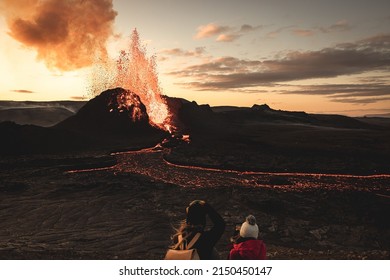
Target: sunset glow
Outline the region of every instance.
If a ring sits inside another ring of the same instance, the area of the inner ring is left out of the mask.
[[[115,72],[105,69],[105,76],[112,76],[111,80],[96,78],[101,84],[95,89],[102,91],[115,84],[133,91],[150,86],[143,94],[145,103],[163,104],[162,100],[152,100],[163,94],[213,106],[231,105],[238,106],[248,106],[265,103],[276,109],[324,113],[337,113],[354,116],[376,114],[385,115],[390,113],[390,31],[389,2],[380,0],[368,1],[325,1],[252,1],[197,1],[193,2],[169,1],[131,1],[113,0],[83,1],[29,0],[17,1],[1,0],[0,5],[0,100],[86,100],[91,98],[91,78],[103,62],[118,60],[124,67]],[[141,69],[130,69],[127,63],[133,58],[128,51],[129,35],[136,28],[140,35],[139,50],[150,57],[138,64],[146,71],[144,76],[125,81],[121,77],[125,71],[126,77]],[[148,110],[155,123],[164,123],[168,116],[165,105],[149,106]],[[137,89],[131,86],[138,83]]]

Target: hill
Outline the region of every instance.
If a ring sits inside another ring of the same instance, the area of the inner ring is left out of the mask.
[[[27,124],[47,127],[52,126],[75,114],[87,102],[81,101],[51,101],[45,102],[23,101],[0,101],[0,122],[5,121],[10,121],[22,125]]]
[[[0,154],[18,154],[43,153],[72,152],[76,150],[104,149],[105,150],[114,149],[120,147],[140,147],[149,146],[157,143],[165,137],[166,133],[157,128],[150,125],[146,109],[136,94],[117,88],[118,89],[107,90],[88,102],[74,114],[57,124],[51,127],[42,127],[34,125],[22,125],[7,121],[0,123],[0,131],[2,136],[0,140]],[[125,94],[132,98],[134,103],[129,103],[125,106],[118,103],[120,97]],[[139,112],[139,115],[135,116],[135,111]]]

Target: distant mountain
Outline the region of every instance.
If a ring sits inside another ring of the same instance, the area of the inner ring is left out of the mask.
[[[365,117],[376,118],[390,118],[390,113],[386,113],[388,114],[370,114],[365,116]]]
[[[19,124],[31,124],[39,126],[46,127],[52,126],[56,124],[75,114],[74,113],[64,108],[60,107],[42,107],[38,108],[20,108],[6,109],[0,110],[0,121],[12,121]]]
[[[86,101],[0,101],[0,110],[7,109],[19,109],[40,108],[55,107],[62,108],[66,109],[74,113],[75,113],[83,106],[88,102]]]
[[[174,125],[185,130],[190,130],[194,128],[207,127],[220,127],[222,118],[226,121],[237,123],[248,121],[253,122],[266,122],[277,123],[283,122],[295,124],[309,125],[342,128],[366,128],[373,125],[384,125],[388,127],[387,119],[383,120],[379,119],[388,116],[390,119],[390,114],[378,115],[372,115],[361,118],[354,118],[340,115],[322,114],[310,114],[303,112],[286,111],[273,109],[266,104],[260,105],[256,104],[251,107],[221,106],[211,107],[208,105],[199,105],[195,102],[191,102],[181,98],[175,98],[164,96],[165,99],[174,117]],[[108,114],[105,105],[99,107],[100,113],[96,114],[93,118],[98,118],[100,121],[91,121],[92,113],[87,117],[88,113],[83,113],[77,117],[82,116],[83,121],[72,124],[73,118],[67,119],[77,113],[88,102],[82,101],[52,101],[44,102],[22,101],[0,101],[0,122],[5,121],[10,121],[20,124],[29,124],[47,127],[55,125],[63,122],[60,127],[69,125],[68,129],[73,129],[69,126],[75,125],[79,126],[83,125],[90,131],[98,122],[100,127],[119,112]],[[115,129],[120,130],[121,128],[114,128],[119,125],[116,120],[113,124],[106,124],[107,129]],[[119,119],[123,118],[124,123],[127,123],[127,118],[119,115]],[[94,107],[88,104],[89,111],[94,111]],[[100,97],[101,103],[109,102]]]
[[[354,118],[341,115],[321,114],[311,114],[301,111],[286,111],[273,109],[266,104],[259,105],[255,104],[251,108],[246,107],[221,106],[212,109],[216,113],[224,116],[232,123],[276,123],[295,124],[317,126],[339,128],[359,129],[372,128],[372,125]]]
[[[150,124],[146,108],[137,94],[120,88],[106,90],[88,102],[74,102],[70,101],[48,102],[0,102],[0,147],[0,153],[28,153],[51,152],[98,147],[128,146],[139,147],[153,145],[165,138],[168,134]],[[317,129],[389,129],[390,123],[384,118],[353,118],[341,115],[309,114],[305,112],[293,112],[273,109],[266,104],[260,105],[256,104],[251,107],[217,106],[202,105],[179,98],[173,98],[164,96],[165,100],[173,116],[173,123],[178,129],[179,134],[191,134],[191,140],[204,139],[208,137],[225,137],[227,141],[251,141],[231,135],[239,135],[240,131],[253,132],[260,130],[265,131],[271,125],[275,131],[279,131],[278,125],[289,126],[292,131],[296,125]],[[34,123],[42,126],[17,124]],[[5,119],[9,119],[14,122],[1,122]],[[40,127],[53,125],[50,127]]]
[[[190,134],[195,132],[206,133],[216,133],[220,130],[226,129],[230,125],[225,122],[221,116],[213,111],[212,107],[206,104],[204,105],[199,105],[194,101],[191,102],[185,99],[177,98],[165,97],[166,102],[173,117],[173,121],[174,125],[178,128],[179,132],[186,134]]]
[[[0,122],[5,121],[11,121],[20,124],[29,124],[47,127],[52,126],[75,114],[86,102],[80,101],[51,101],[45,102],[23,101],[0,101]]]

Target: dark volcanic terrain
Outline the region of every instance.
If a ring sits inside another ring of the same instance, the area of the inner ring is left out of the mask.
[[[167,98],[167,102],[176,117],[177,134],[190,134],[191,143],[182,142],[149,124],[146,109],[140,121],[131,120],[132,107],[116,112],[117,105],[112,103],[124,90],[114,89],[103,93],[57,125],[44,127],[6,122],[0,123],[0,259],[162,259],[169,244],[173,229],[185,216],[184,209],[193,199],[205,199],[217,209],[227,223],[226,231],[217,246],[222,258],[226,258],[229,248],[229,239],[235,224],[241,222],[249,212],[257,217],[261,235],[267,245],[269,259],[390,259],[390,223],[388,217],[390,210],[390,121],[384,118],[352,118],[334,115],[320,115],[274,110],[265,105],[256,105],[251,108],[225,107],[213,108],[180,99]],[[164,140],[168,138],[164,146],[147,149]],[[119,150],[132,152],[110,153]]]

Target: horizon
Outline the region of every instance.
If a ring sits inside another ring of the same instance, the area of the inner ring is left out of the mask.
[[[303,112],[308,114],[312,114],[335,115],[340,115],[354,118],[365,117],[371,117],[390,118],[390,113],[376,114],[354,115],[345,114],[345,112],[317,112],[290,110],[284,110],[274,107],[270,106],[266,103],[261,104],[259,103],[253,104],[250,106],[246,106],[224,105],[219,105],[211,106],[210,104],[202,103],[197,103],[199,106],[206,105],[210,106],[211,108],[222,107],[246,108],[250,109],[254,106],[258,106],[267,105],[272,110],[278,111],[295,112]],[[2,102],[14,102],[21,103],[25,102],[38,103],[44,103],[67,102],[79,102],[86,103],[92,99],[93,97],[91,99],[87,100],[0,100],[0,104]],[[184,99],[190,102],[195,102],[197,101],[191,100]]]
[[[321,2],[289,1],[231,1],[200,1],[183,4],[178,1],[126,1],[116,0],[82,1],[79,6],[69,6],[67,2],[51,0],[39,1],[33,0],[31,5],[23,5],[24,1],[3,0],[0,4],[0,58],[3,62],[0,68],[0,99],[6,101],[75,101],[92,97],[90,76],[96,60],[91,53],[116,59],[121,50],[127,48],[131,30],[137,29],[149,57],[155,56],[160,84],[164,95],[181,98],[214,107],[222,106],[250,107],[256,104],[267,104],[272,108],[289,111],[302,111],[310,113],[339,114],[350,116],[381,115],[390,114],[390,31],[389,2],[380,0],[368,1]],[[98,26],[90,24],[98,19]],[[173,21],[165,21],[168,16]],[[155,9],[161,13],[152,13]],[[91,14],[91,7],[96,8]],[[53,14],[57,17],[46,17]]]

